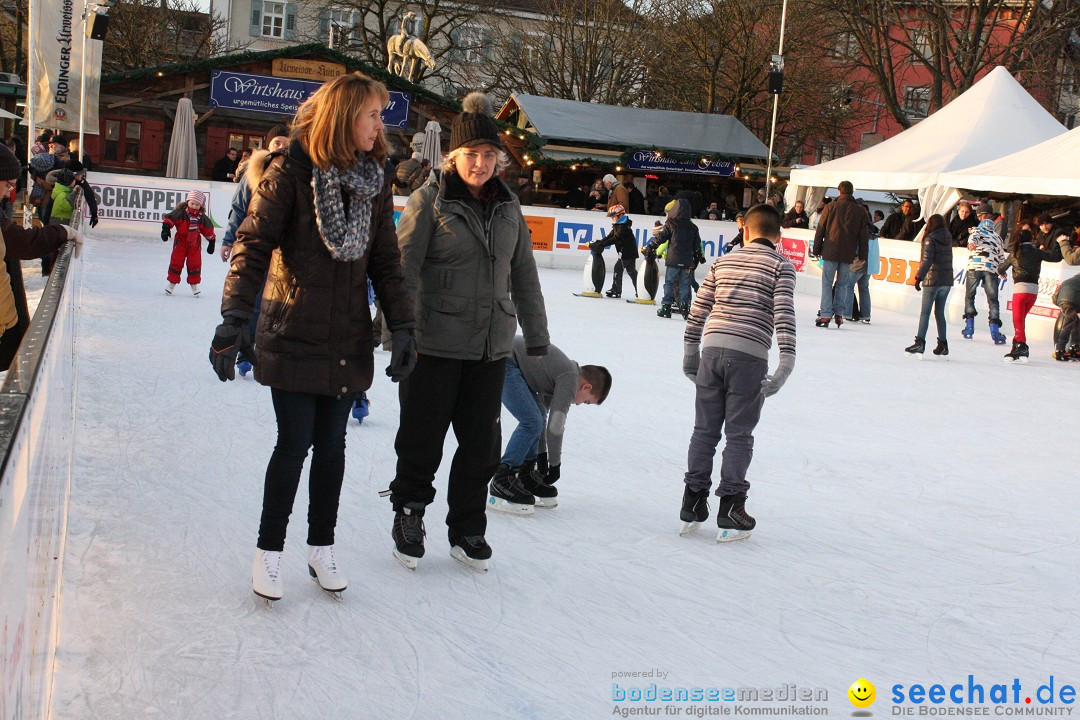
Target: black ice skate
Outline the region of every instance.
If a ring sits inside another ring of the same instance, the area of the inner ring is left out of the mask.
[[[555,508],[558,504],[557,497],[559,492],[554,486],[546,483],[544,477],[536,467],[536,460],[526,460],[519,470],[518,477],[522,486],[526,491],[534,496],[536,508]]]
[[[405,567],[410,570],[415,570],[418,564],[418,560],[424,556],[424,541],[425,531],[423,522],[424,504],[420,503],[408,503],[395,513],[392,535],[395,543],[394,557]]]
[[[932,351],[934,355],[940,356],[944,357],[949,355],[949,351],[947,341],[940,339],[938,339],[936,347]]]
[[[478,572],[486,572],[488,568],[488,561],[493,554],[483,535],[457,536],[450,538],[451,546],[450,555],[457,560],[467,565]]]
[[[916,336],[914,343],[906,348],[905,349],[905,353],[912,357],[921,360],[925,351],[925,340]]]
[[[815,326],[818,327],[827,328],[830,322],[830,318],[826,317],[818,317],[815,321]]]
[[[672,313],[671,306],[667,304],[662,304],[660,308],[657,311],[657,317],[670,318]]]
[[[1029,349],[1026,343],[1014,340],[1011,351],[1004,356],[1004,362],[1027,364],[1029,357]]]
[[[685,485],[680,515],[680,519],[684,522],[680,531],[680,536],[684,536],[694,532],[701,523],[708,519],[709,513],[708,497],[709,493],[708,488],[693,492],[689,486]]]
[[[745,511],[746,493],[731,495],[722,496],[719,503],[717,519],[719,530],[717,537],[717,543],[728,542],[745,539],[750,536],[751,532],[756,527],[756,520]]]
[[[517,471],[502,462],[498,467],[490,483],[490,496],[488,502],[489,509],[516,515],[533,515],[535,506],[535,497],[525,489],[517,475]]]

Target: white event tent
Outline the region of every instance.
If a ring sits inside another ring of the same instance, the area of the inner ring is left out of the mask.
[[[801,198],[810,211],[819,203],[826,189],[846,180],[852,182],[856,191],[867,190],[918,193],[923,216],[948,211],[960,197],[953,189],[940,185],[940,174],[972,167],[1030,147],[1065,133],[1066,129],[1023,88],[1004,67],[999,66],[936,112],[894,137],[857,153],[803,169],[792,170],[787,193],[788,207]]]
[[[1080,127],[1020,151],[971,167],[943,174],[938,179],[939,186],[963,190],[1034,195],[1080,197]]]

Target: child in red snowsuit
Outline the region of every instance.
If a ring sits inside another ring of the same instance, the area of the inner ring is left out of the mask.
[[[171,296],[176,285],[180,282],[182,270],[186,259],[187,269],[187,279],[193,293],[197,298],[200,294],[199,286],[201,274],[200,236],[208,238],[207,253],[213,255],[216,237],[213,227],[207,215],[202,212],[205,202],[204,193],[193,189],[188,194],[186,203],[164,216],[161,234],[162,241],[167,242],[170,238],[170,231],[174,226],[177,230],[168,271],[168,284],[165,292]]]

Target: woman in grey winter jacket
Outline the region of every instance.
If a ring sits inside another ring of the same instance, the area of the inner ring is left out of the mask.
[[[520,321],[530,355],[545,355],[549,344],[544,303],[532,251],[531,237],[516,196],[495,174],[496,166],[506,160],[498,129],[482,94],[473,92],[463,102],[464,111],[453,121],[448,155],[438,180],[433,179],[410,196],[397,227],[406,287],[416,302],[418,363],[411,376],[400,385],[401,418],[395,445],[398,457],[396,476],[390,486],[395,519],[392,531],[397,559],[412,570],[424,552],[424,509],[435,497],[434,476],[440,466],[445,434],[452,423],[459,446],[451,464],[447,495],[449,511],[446,519],[452,556],[482,571],[492,551],[485,541],[487,486],[499,462],[501,445],[499,422],[505,365]]]
[[[952,265],[952,238],[941,215],[932,215],[927,222],[922,245],[922,260],[916,274],[915,289],[923,293],[918,330],[914,344],[905,349],[907,353],[921,356],[925,349],[925,337],[928,329],[931,310],[933,310],[937,325],[938,341],[933,353],[940,356],[948,355],[946,336],[945,306],[954,281]]]

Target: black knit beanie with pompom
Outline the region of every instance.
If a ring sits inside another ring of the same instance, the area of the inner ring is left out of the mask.
[[[503,150],[498,126],[492,115],[492,107],[486,95],[480,92],[471,92],[462,101],[463,112],[456,116],[452,125],[450,140],[450,151],[462,147],[473,147],[487,143]]]

